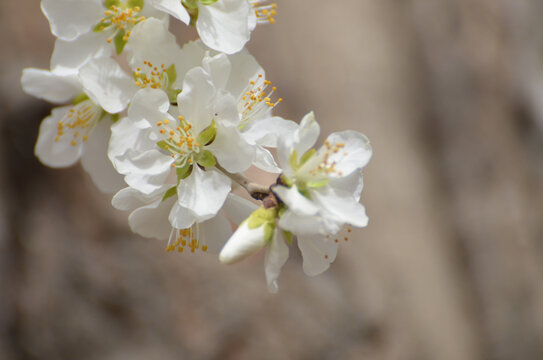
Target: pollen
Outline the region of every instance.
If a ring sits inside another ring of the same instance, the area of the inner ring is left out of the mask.
[[[72,107],[57,123],[57,132],[55,138],[55,142],[66,141],[72,146],[77,146],[81,141],[83,142],[87,141],[89,134],[97,123],[102,114],[102,110],[91,101],[92,100],[87,99]]]
[[[267,4],[269,0],[249,0],[250,4],[253,6],[257,20],[257,23],[264,24],[266,23],[273,24],[275,23],[275,17],[277,14],[277,4],[275,3]]]
[[[269,80],[265,80],[263,74],[258,74],[257,79],[249,81],[249,85],[244,90],[238,101],[238,109],[242,116],[241,127],[245,126],[252,120],[263,116],[284,100],[281,98],[273,101],[273,94],[277,91],[277,87],[271,86],[271,82]]]
[[[201,250],[203,252],[207,252],[208,248],[207,244],[203,242],[199,235],[199,224],[196,224],[189,228],[176,230],[172,229],[166,250],[168,252],[172,252],[177,249],[177,253],[183,253],[186,247],[191,253],[195,253],[197,250]]]
[[[136,86],[140,88],[145,88],[149,87],[155,89],[167,89],[169,86],[169,79],[167,71],[165,64],[161,64],[159,68],[148,61],[143,61],[144,66],[142,71],[142,68],[138,67],[136,71],[133,73]]]
[[[124,4],[119,4],[119,6],[113,5],[108,9],[104,11],[104,17],[100,19],[99,26],[100,30],[105,30],[114,29],[113,35],[107,39],[107,43],[111,43],[113,37],[115,37],[119,31],[125,31],[122,39],[126,42],[129,38],[131,33],[131,29],[138,23],[146,19],[142,16],[137,16],[141,10],[140,6],[130,7],[128,6],[125,0]]]

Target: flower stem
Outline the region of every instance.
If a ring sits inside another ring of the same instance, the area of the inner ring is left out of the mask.
[[[220,171],[227,176],[233,181],[241,186],[248,192],[250,196],[257,200],[262,200],[268,196],[271,192],[269,188],[265,186],[251,181],[242,174],[233,174],[229,172],[222,167],[218,163],[214,166]]]

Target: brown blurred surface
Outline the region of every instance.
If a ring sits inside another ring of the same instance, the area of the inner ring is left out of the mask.
[[[0,359],[112,359],[215,359],[538,360],[543,358],[543,30],[543,4],[537,0],[414,0],[278,1],[279,14],[275,25],[257,27],[249,47],[285,100],[277,110],[280,115],[295,120],[314,109],[324,135],[349,128],[363,132],[371,139],[375,154],[366,170],[363,198],[371,223],[342,245],[335,262],[327,273],[311,279],[302,274],[300,256],[295,246],[281,276],[279,295],[269,295],[265,286],[262,255],[231,267],[221,266],[213,256],[178,256],[164,252],[165,244],[130,234],[125,215],[111,208],[108,196],[99,194],[79,166],[65,170],[48,169],[39,164],[32,154],[39,123],[51,106],[23,94],[18,83],[22,67],[47,67],[54,40],[35,0],[3,1],[0,26],[4,36],[0,46],[0,262]],[[181,26],[172,27],[180,39],[193,37]]]

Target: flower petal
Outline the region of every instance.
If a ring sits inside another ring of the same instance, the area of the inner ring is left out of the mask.
[[[300,157],[313,147],[317,140],[320,132],[320,127],[315,119],[314,113],[310,112],[304,116],[300,124],[298,129],[295,134],[294,147]]]
[[[261,119],[249,122],[247,126],[242,130],[245,137],[249,138],[261,146],[272,147],[277,147],[278,143],[278,139],[290,136],[298,130],[299,126],[293,121],[283,119],[280,117],[273,117],[269,118]]]
[[[241,50],[249,39],[250,35],[248,20],[250,11],[250,6],[248,1],[244,0],[222,0],[210,5],[199,5],[199,16],[196,25],[197,30],[203,42],[212,49],[229,54],[235,53]]]
[[[229,60],[227,55],[221,53],[212,57],[210,56],[205,56],[202,62],[202,65],[205,70],[210,76],[213,83],[216,89],[224,89],[230,77],[231,71],[231,64]]]
[[[166,68],[173,64],[177,57],[181,55],[181,51],[177,43],[174,35],[169,32],[165,24],[159,20],[154,18],[150,18],[136,25],[132,31],[127,44],[130,50],[130,62],[133,68],[142,67],[144,61],[150,62],[155,66],[160,67],[163,63]],[[182,2],[171,0],[180,4]]]
[[[319,209],[312,201],[305,197],[300,193],[295,185],[289,188],[280,185],[272,188],[273,192],[286,204],[289,210],[297,214],[305,216],[309,216],[317,214]]]
[[[361,169],[367,165],[372,155],[372,150],[368,138],[364,135],[358,132],[350,130],[332,133],[327,139],[333,147],[336,144],[342,144],[345,146],[337,152],[331,153],[328,160],[331,163],[335,163],[335,170],[337,171],[331,173],[330,176],[346,176],[357,170]]]
[[[63,76],[50,71],[32,68],[27,68],[22,71],[21,83],[24,91],[29,94],[42,99],[55,103],[64,103],[82,92],[81,88],[75,76]]]
[[[289,249],[278,228],[274,232],[273,237],[266,252],[265,259],[265,273],[269,291],[272,293],[277,293],[278,289],[277,280],[280,274],[281,269],[288,259],[289,253]]]
[[[123,211],[131,211],[137,208],[147,205],[163,198],[165,191],[167,191],[167,186],[163,186],[162,188],[153,193],[149,194],[145,194],[138,191],[130,187],[127,187],[120,190],[113,196],[112,201],[112,206],[117,209]]]
[[[347,223],[357,227],[365,227],[368,223],[368,218],[365,212],[365,208],[356,200],[354,199],[353,194],[343,190],[331,188],[329,185],[318,189],[309,189],[311,196],[320,207],[324,210],[323,217],[327,217],[340,223]]]
[[[286,211],[281,217],[279,221],[279,227],[296,235],[317,235],[336,234],[340,229],[340,225],[343,225],[343,221],[339,223],[330,219],[318,215],[312,216],[305,216],[299,215],[291,211]]]
[[[231,173],[238,173],[247,170],[251,165],[254,159],[255,153],[254,148],[245,141],[235,126],[223,126],[219,124],[217,126],[217,134],[213,143],[206,147],[206,149],[210,150],[217,159],[221,166]]]
[[[191,70],[186,74],[182,92],[178,97],[178,104],[179,112],[186,120],[192,124],[194,134],[198,134],[210,124],[213,118],[212,100],[216,92],[215,88],[211,82],[209,76],[202,67],[198,67]]]
[[[67,136],[60,137],[59,141],[55,141],[58,133],[58,124],[69,112],[72,106],[58,107],[53,109],[51,115],[44,119],[41,124],[37,141],[35,148],[35,154],[43,164],[54,168],[67,167],[72,165],[79,160],[82,152],[82,142],[77,142],[75,146],[71,144],[71,137]]]
[[[189,209],[194,212],[198,222],[206,220],[216,215],[224,203],[231,189],[231,181],[228,177],[213,169],[202,170],[199,166],[194,166],[191,175],[179,183],[178,188],[178,203],[183,207]]]
[[[52,33],[57,37],[69,41],[74,40],[79,36],[90,31],[93,26],[96,25],[103,15],[104,9],[99,1],[91,0],[42,0],[41,5],[42,11],[49,21]]]
[[[93,130],[86,143],[81,159],[81,164],[90,176],[96,186],[104,193],[115,193],[125,185],[122,176],[117,172],[108,158],[107,153],[109,139],[111,134],[110,127],[111,121],[109,117],[105,117]]]
[[[152,0],[152,5],[156,8],[167,13],[188,25],[190,21],[190,17],[188,13],[179,0]]]
[[[319,274],[328,269],[331,262],[333,262],[337,254],[338,245],[334,241],[323,236],[313,236],[309,237],[305,236],[298,236],[298,247],[300,248],[303,258],[303,271],[309,276],[314,276]]]
[[[248,222],[243,222],[226,243],[219,254],[219,259],[222,263],[231,264],[238,262],[257,252],[266,245],[264,225],[253,229],[249,229]]]
[[[162,240],[168,240],[172,228],[168,220],[168,214],[176,198],[173,197],[164,201],[160,199],[156,200],[152,203],[134,210],[129,216],[129,224],[132,231],[142,236]]]
[[[100,33],[90,32],[82,35],[73,41],[67,41],[60,39],[56,39],[54,50],[51,57],[51,68],[55,73],[69,75],[67,74],[77,75],[81,67],[93,58],[108,57],[112,55],[112,47],[106,42],[108,35],[105,33]]]
[[[127,106],[138,89],[133,80],[124,72],[116,61],[111,58],[100,58],[89,62],[81,68],[79,76],[81,83],[89,97],[97,104],[98,104],[106,111],[110,113],[117,113],[123,111]]]

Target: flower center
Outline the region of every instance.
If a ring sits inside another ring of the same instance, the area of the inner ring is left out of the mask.
[[[160,67],[154,66],[151,62],[145,61],[142,63],[144,64],[143,68],[138,67],[134,73],[135,83],[138,87],[143,88],[150,87],[154,89],[167,89],[169,85],[169,77],[165,65],[161,63]]]
[[[272,96],[277,89],[275,86],[271,87],[271,82],[264,79],[262,82],[263,74],[258,74],[258,83],[253,80],[251,80],[248,86],[244,90],[238,102],[238,109],[242,116],[240,124],[240,129],[246,126],[251,120],[256,119],[265,115],[277,105],[283,101],[283,99],[279,98],[275,101],[272,100]]]
[[[141,10],[141,6],[129,6],[126,1],[125,2],[121,2],[117,5],[111,5],[104,13],[104,17],[102,18],[97,26],[97,30],[102,31],[112,29],[114,29],[114,34],[106,40],[110,43],[115,35],[121,34],[122,39],[125,43],[130,36],[131,30],[136,24],[146,19],[144,16],[138,16]]]
[[[272,24],[276,22],[274,17],[277,15],[277,4],[275,3],[267,4],[263,4],[269,1],[267,0],[249,0],[250,4],[253,6],[257,20],[257,23],[268,23]]]
[[[76,146],[80,141],[84,142],[88,140],[88,136],[101,117],[103,113],[102,109],[96,105],[89,99],[87,99],[75,105],[69,109],[68,113],[59,120],[57,126],[57,134],[55,138],[55,142],[64,141],[70,141],[71,146]]]
[[[178,124],[174,124],[171,120],[167,119],[157,122],[157,126],[160,128],[159,133],[163,136],[163,140],[158,142],[158,146],[170,153],[174,161],[171,167],[178,168],[183,168],[188,165],[192,165],[194,160],[193,158],[199,154],[200,150],[200,144],[197,142],[192,134],[192,125],[188,122],[180,115]]]
[[[189,248],[192,254],[193,253],[200,248],[202,252],[206,252],[208,248],[206,244],[199,238],[199,224],[197,223],[190,228],[180,229],[181,230],[172,229],[166,250],[167,252],[171,252],[176,250],[180,253],[184,252],[185,247]]]
[[[324,148],[321,148],[319,152],[323,154],[317,159],[321,160],[310,171],[311,174],[316,176],[321,175],[328,175],[334,173],[340,176],[343,174],[335,169],[336,164],[342,160],[336,156],[334,156],[334,160],[329,159],[331,156],[339,153],[341,149],[345,147],[345,143],[339,143],[331,144],[329,140],[325,140],[324,144]],[[339,156],[345,156],[349,153],[344,152]]]

